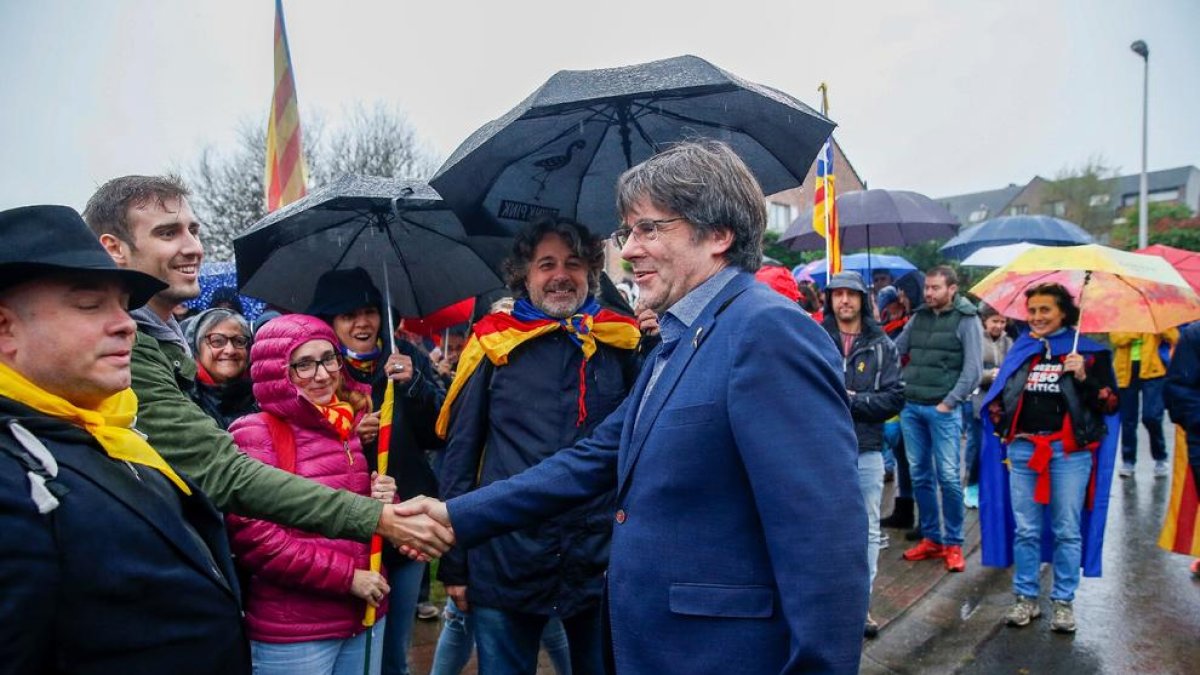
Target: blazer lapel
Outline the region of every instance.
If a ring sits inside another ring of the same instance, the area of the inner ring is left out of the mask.
[[[711,300],[680,340],[643,405],[631,406],[635,421],[632,427],[628,445],[623,466],[619,466],[618,483],[618,495],[624,489],[637,459],[656,420],[673,391],[694,357],[713,330],[718,314],[738,295],[755,282],[750,274],[739,274],[729,281],[719,294]],[[638,401],[645,395],[645,383],[641,383]],[[650,371],[654,362],[650,360],[645,370]],[[657,359],[658,350],[653,354]],[[642,412],[636,412],[639,406]]]

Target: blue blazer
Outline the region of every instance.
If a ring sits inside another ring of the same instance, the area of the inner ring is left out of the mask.
[[[516,476],[449,501],[448,506],[459,543],[468,547],[499,533],[525,527],[616,485],[617,500],[607,586],[612,652],[617,674],[857,672],[868,599],[867,518],[857,479],[857,445],[840,370],[841,360],[827,334],[794,304],[741,272],[708,304],[675,350],[638,414],[655,355],[651,355],[631,395],[586,439]]]

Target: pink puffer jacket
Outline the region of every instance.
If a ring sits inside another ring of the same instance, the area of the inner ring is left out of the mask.
[[[229,515],[227,521],[232,547],[241,565],[253,574],[245,601],[249,637],[253,640],[276,643],[349,638],[361,632],[365,602],[349,594],[355,569],[369,569],[369,551],[367,543],[330,539],[264,521]],[[312,404],[303,398],[287,376],[291,353],[310,339],[325,339],[338,348],[338,341],[329,326],[313,316],[285,315],[271,321],[258,332],[251,352],[253,392],[261,408],[288,423],[295,439],[297,474],[333,488],[370,495],[369,474],[359,439],[354,434],[345,445]],[[257,414],[238,419],[229,429],[241,451],[267,464],[279,466],[267,425]],[[349,380],[352,386],[369,394],[369,388]]]

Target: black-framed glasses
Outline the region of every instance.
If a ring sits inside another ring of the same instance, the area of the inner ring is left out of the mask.
[[[212,349],[221,349],[231,343],[237,349],[246,349],[249,344],[249,339],[243,335],[229,336],[219,333],[211,333],[204,336],[205,341]]]
[[[631,226],[620,226],[610,236],[610,240],[618,249],[622,249],[631,238],[637,241],[656,241],[664,225],[686,219],[682,216],[670,218],[653,220],[649,219],[637,221]]]
[[[342,367],[342,360],[340,355],[330,352],[323,356],[320,360],[310,359],[304,359],[288,365],[295,373],[298,378],[306,380],[314,378],[317,373],[318,367],[324,367],[327,373],[333,373],[339,371]]]

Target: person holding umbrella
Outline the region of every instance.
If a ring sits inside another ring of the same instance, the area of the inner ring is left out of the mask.
[[[1039,575],[1043,546],[1044,519],[1049,518],[1052,541],[1053,586],[1050,595],[1053,606],[1052,631],[1071,633],[1077,628],[1072,604],[1080,579],[1080,564],[1098,569],[1104,514],[1091,514],[1094,504],[1106,505],[1116,444],[1113,428],[1119,403],[1110,352],[1103,346],[1075,334],[1080,311],[1069,291],[1058,283],[1046,283],[1024,291],[1030,331],[1021,335],[1011,348],[983,401],[986,443],[981,468],[981,519],[986,563],[993,547],[1006,551],[1009,541],[1015,566],[1013,584],[1016,600],[1004,619],[1009,626],[1023,627],[1039,616]],[[1015,533],[1009,532],[1005,524],[1015,522]]]
[[[376,412],[382,405],[388,380],[394,381],[397,404],[392,426],[388,474],[396,479],[400,500],[438,493],[438,484],[424,451],[443,447],[443,443],[433,430],[437,415],[445,394],[431,362],[421,349],[406,340],[396,340],[396,353],[388,353],[381,333],[384,305],[383,297],[363,268],[328,271],[318,279],[314,296],[307,313],[324,319],[336,335],[346,378],[368,388]],[[408,675],[407,655],[420,587],[426,564],[406,559],[387,546],[384,554],[394,609],[383,635],[383,674]],[[363,442],[367,462],[374,470],[378,456],[379,412],[365,415],[357,428],[357,435]]]
[[[329,539],[260,520],[229,514],[227,520],[232,548],[242,569],[252,574],[244,606],[255,674],[320,675],[361,671],[367,657],[372,665],[365,672],[377,673],[383,640],[376,641],[372,652],[367,654],[368,631],[382,632],[387,622],[381,618],[372,629],[364,630],[362,615],[367,602],[383,617],[390,587],[382,574],[370,570],[368,544],[353,541]],[[259,333],[251,353],[253,392],[263,412],[238,419],[229,429],[240,449],[255,459],[335,489],[347,491],[391,504],[395,495],[394,486],[373,481],[355,426],[371,409],[369,387],[346,377],[338,340],[329,326],[313,316],[291,314],[271,321]]]

